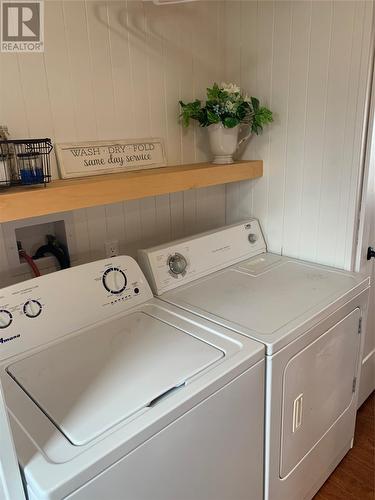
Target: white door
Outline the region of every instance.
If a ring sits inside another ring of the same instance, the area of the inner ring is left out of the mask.
[[[375,256],[371,258],[371,248],[375,250],[375,128],[374,124],[375,102],[375,84],[373,83],[368,134],[368,138],[363,183],[363,190],[361,208],[359,233],[356,266],[356,270],[371,276],[371,287],[368,313],[366,329],[363,333],[365,337],[359,390],[358,407],[363,403],[375,388]]]
[[[362,255],[360,271],[365,273],[371,275],[371,287],[368,312],[364,343],[359,393],[358,406],[363,403],[375,388],[375,282],[375,257],[367,260],[367,254],[371,252],[370,247],[375,251],[375,191],[374,174],[371,182],[372,185],[367,207],[366,216],[366,224],[368,227],[367,237],[363,237],[362,248]]]

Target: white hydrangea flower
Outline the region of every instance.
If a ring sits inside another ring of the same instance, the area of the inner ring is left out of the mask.
[[[227,94],[232,94],[239,93],[240,91],[240,87],[233,83],[228,83],[222,82],[221,86],[222,90],[223,90],[229,93]]]
[[[229,112],[233,111],[234,105],[234,103],[230,101],[229,101],[227,102],[226,102],[225,106],[227,111]]]

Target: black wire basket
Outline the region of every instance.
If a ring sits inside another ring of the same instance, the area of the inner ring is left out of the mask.
[[[44,184],[44,186],[51,181],[50,164],[50,154],[53,148],[51,140],[47,139],[6,140],[0,140],[0,188],[9,187],[12,185],[23,185],[28,186]]]

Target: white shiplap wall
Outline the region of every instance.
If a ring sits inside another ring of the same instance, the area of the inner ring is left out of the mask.
[[[350,268],[354,227],[357,183],[360,170],[360,149],[369,53],[372,12],[372,2],[368,1],[260,1],[226,2],[224,15],[226,20],[225,61],[225,77],[239,82],[253,94],[260,97],[275,112],[275,122],[264,135],[251,141],[244,153],[247,158],[264,158],[265,176],[251,185],[251,212],[262,221],[270,249],[275,252],[345,268]]]
[[[13,137],[52,137],[55,142],[160,136],[165,138],[168,162],[172,164],[195,162],[208,157],[204,132],[198,128],[183,130],[178,122],[178,100],[204,96],[205,88],[214,80],[220,81],[223,75],[221,27],[223,4],[219,2],[197,2],[179,6],[157,7],[150,2],[132,1],[111,1],[107,2],[87,1],[45,1],[45,54],[0,54],[1,85],[0,122],[8,125]],[[73,215],[76,249],[75,261],[79,263],[104,257],[104,240],[120,239],[121,251],[134,254],[138,247],[163,241],[224,224],[226,220],[226,205],[225,186],[149,198],[141,200],[75,211]],[[14,280],[6,271],[9,267],[0,228],[0,282],[4,284]]]
[[[237,81],[252,94],[260,97],[275,113],[275,122],[262,137],[251,139],[243,157],[264,159],[265,177],[259,180],[162,196],[73,212],[77,263],[104,257],[104,240],[120,239],[121,251],[132,253],[140,246],[163,241],[237,220],[253,214],[261,219],[271,250],[349,268],[354,224],[356,183],[358,178],[361,129],[364,106],[372,3],[359,1],[226,1],[201,1],[183,5],[156,7],[151,2],[131,1],[54,1],[46,0],[45,54],[0,54],[0,122],[8,125],[14,137],[50,136],[57,142],[113,138],[159,136],[165,137],[169,164],[189,162],[208,158],[204,131],[197,128],[184,131],[177,122],[178,100],[204,96],[206,86],[216,80]],[[5,271],[8,267],[0,225],[0,282],[4,284],[11,279]]]

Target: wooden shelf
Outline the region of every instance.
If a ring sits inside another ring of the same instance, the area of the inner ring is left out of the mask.
[[[77,209],[109,204],[123,201],[211,186],[261,177],[263,173],[263,163],[259,160],[253,161],[242,161],[229,165],[215,165],[208,163],[172,166],[155,169],[97,176],[75,179],[53,181],[45,187],[16,187],[0,192],[0,223]]]

